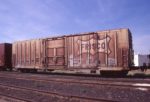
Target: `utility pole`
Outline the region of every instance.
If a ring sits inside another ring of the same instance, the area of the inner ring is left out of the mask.
[[[149,50],[148,58],[149,60],[148,67],[150,70],[150,52]]]
[[[149,61],[148,66],[150,70],[150,54],[148,54]]]

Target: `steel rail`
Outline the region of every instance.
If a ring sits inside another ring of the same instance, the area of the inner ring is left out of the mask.
[[[47,91],[39,90],[31,88],[17,86],[4,84],[0,83],[0,87],[4,87],[7,88],[5,87],[9,88],[13,88],[18,90],[22,90],[27,91],[25,90],[30,91],[31,91],[35,93],[41,93],[43,95],[44,94],[45,95],[49,95],[50,96],[55,95],[57,97],[61,97],[70,99],[74,99],[81,100],[82,101],[87,100],[91,102],[91,101],[94,102],[118,102],[116,101],[106,99],[98,98],[93,98],[84,96],[83,98],[83,96],[71,95],[65,95],[60,93]],[[15,98],[21,100],[28,102],[33,102],[33,101],[25,99],[15,97],[8,95],[7,97]]]

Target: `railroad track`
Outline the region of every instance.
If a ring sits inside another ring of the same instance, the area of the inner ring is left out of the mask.
[[[17,97],[15,97],[8,95],[0,94],[0,102],[31,102],[29,101],[28,100]]]
[[[15,75],[8,75],[7,77],[7,74],[3,76],[0,73],[0,83],[5,86],[9,85],[11,87],[19,87],[20,89],[22,88],[26,88],[29,90],[33,90],[33,91],[37,90],[35,93],[38,91],[42,93],[46,93],[45,92],[50,94],[51,93],[49,96],[53,95],[61,97],[64,97],[64,99],[82,100],[83,102],[91,99],[95,102],[101,101],[108,102],[113,100],[113,99],[114,98],[107,98],[102,96],[104,95],[100,95],[100,94],[105,94],[104,96],[106,96],[107,95],[107,91],[111,89],[113,91],[109,91],[109,93],[114,92],[114,88],[118,94],[119,96],[123,89],[124,90],[131,90],[136,91],[140,89],[145,90],[146,93],[149,97],[150,86],[146,85],[146,86],[139,85],[133,82],[133,83],[126,82],[128,83],[122,82],[110,81],[102,80],[104,81],[99,80],[97,81],[93,80],[81,79],[77,80],[77,78],[73,79],[69,78],[67,79],[63,78],[59,78],[43,77],[37,75],[23,74],[22,75],[20,74],[19,76],[14,74]],[[116,100],[120,101],[121,99],[118,100],[117,98],[114,99],[116,101]],[[62,91],[62,89],[63,89],[65,90],[68,92]],[[103,93],[104,91],[103,90],[106,90],[106,93]],[[18,83],[22,83],[23,81],[23,84],[16,84]],[[124,93],[120,96],[123,96],[124,98]],[[29,83],[30,84],[26,86],[27,83]],[[80,91],[81,86],[81,92],[77,92]],[[140,94],[142,94],[142,91],[141,93],[137,92]],[[66,90],[71,90],[72,91],[68,91]],[[105,99],[109,99],[110,100],[105,100]],[[103,86],[103,88],[100,87]],[[101,90],[103,92],[101,93]],[[58,87],[61,86],[63,87]],[[117,96],[112,96],[115,97]],[[140,101],[135,101],[138,102]],[[50,87],[50,91],[49,89]],[[119,87],[119,91],[118,89]],[[73,95],[72,93],[73,91]],[[70,100],[68,101],[70,102]],[[64,102],[66,102],[65,100]],[[141,100],[140,102],[142,102]],[[104,88],[105,87],[107,88]],[[92,94],[89,94],[90,93]]]
[[[119,79],[121,80],[116,80],[116,81],[113,79],[109,80],[111,79],[107,80],[97,80],[99,81],[93,80],[86,80],[88,79],[84,80],[72,79],[52,78],[48,79],[47,77],[47,79],[34,77],[32,76],[28,77],[24,77],[18,76],[20,77],[14,76],[0,76],[2,78],[13,78],[21,80],[30,80],[34,81],[47,82],[51,82],[66,83],[80,84],[89,85],[105,85],[110,86],[121,87],[136,88],[145,88],[149,90],[150,90],[150,83],[148,80],[149,83],[143,82],[138,83],[140,82],[138,82],[134,83],[136,82],[132,82],[132,80],[128,81],[129,80],[123,80]]]
[[[6,89],[6,88],[9,89],[7,88],[12,89],[13,87],[13,89],[21,91],[19,92],[25,91],[23,92],[27,91],[40,94],[42,95],[51,96],[55,97],[54,96],[59,98],[60,97],[68,100],[70,102],[75,101],[79,102],[77,101],[82,102],[88,102],[86,101],[91,102],[118,102],[116,101],[106,99],[94,98],[85,97],[72,95],[64,95],[59,93],[51,92],[43,91],[30,88],[25,87],[21,87],[12,85],[8,85],[0,83],[0,87],[2,87]],[[37,102],[37,99],[36,101],[34,100],[27,99],[23,97],[19,97],[10,95],[6,95],[5,93],[5,95],[0,93],[0,95],[8,97],[13,100],[14,100],[14,99],[18,101],[19,99],[20,101],[18,102]],[[61,101],[62,100],[58,101],[61,102]]]
[[[119,82],[117,81],[122,82],[138,82],[143,83],[141,82],[146,83],[144,82],[150,83],[150,79],[148,78],[143,78],[127,77],[122,77],[124,78],[116,77],[102,77],[99,75],[89,75],[85,74],[87,75],[82,74],[80,75],[81,74],[77,75],[75,74],[76,75],[72,74],[65,74],[49,73],[44,74],[38,73],[27,73],[11,72],[12,73],[8,72],[0,72],[0,75],[3,76],[11,76],[9,77],[13,76],[24,77],[22,76],[29,77],[27,76],[32,77],[38,77],[40,76],[46,79],[43,80],[47,79],[52,78],[67,79],[71,79],[84,80],[104,81],[109,81],[114,82],[112,81]]]

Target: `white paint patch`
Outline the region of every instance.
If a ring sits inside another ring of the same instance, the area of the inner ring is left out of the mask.
[[[146,88],[139,88],[141,87],[135,89],[137,89],[143,91],[148,91],[148,89]]]
[[[143,87],[150,87],[150,84],[146,83],[135,83],[137,84],[133,84],[133,86],[137,86],[139,88],[135,88],[142,91],[148,91],[150,89],[146,88]]]
[[[144,87],[150,87],[150,84],[144,83],[135,83],[137,84],[133,84],[133,86],[137,86]]]

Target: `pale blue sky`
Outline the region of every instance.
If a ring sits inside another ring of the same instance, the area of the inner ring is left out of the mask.
[[[0,42],[13,42],[17,40],[21,40],[38,38],[42,38],[67,34],[94,31],[118,28],[129,28],[133,35],[133,39],[134,49],[136,53],[146,53],[150,52],[150,42],[149,44],[150,38],[150,0],[0,0]]]

